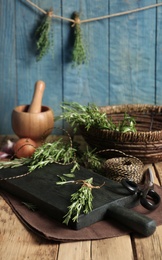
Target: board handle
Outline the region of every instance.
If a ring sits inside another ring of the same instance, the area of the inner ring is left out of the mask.
[[[144,215],[122,206],[116,205],[111,205],[109,209],[108,207],[107,213],[109,217],[111,217],[116,220],[120,223],[129,228],[133,231],[137,232],[142,235],[146,237],[147,237],[153,234],[156,229],[156,222],[152,219],[151,219]]]

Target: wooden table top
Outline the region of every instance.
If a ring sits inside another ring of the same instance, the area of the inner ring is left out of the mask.
[[[140,238],[136,235],[127,235],[107,239],[90,241],[67,243],[51,242],[37,236],[25,228],[2,197],[0,197],[0,260],[39,260],[43,259],[48,260],[97,260],[101,259],[104,260],[119,260],[123,259],[126,260],[162,260],[162,225],[158,226],[154,234],[149,237]],[[162,186],[162,161],[153,165],[146,165],[146,167],[150,166],[154,174],[154,182]],[[5,136],[0,136],[0,146],[9,137]]]

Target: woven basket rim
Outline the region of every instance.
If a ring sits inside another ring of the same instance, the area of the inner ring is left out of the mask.
[[[127,112],[131,110],[131,112],[138,112],[136,111],[140,112],[149,111],[147,110],[156,112],[161,113],[162,113],[162,105],[158,105],[144,104],[123,104],[121,105],[117,105],[101,106],[99,108],[100,110],[107,113],[108,111],[117,112]]]
[[[79,127],[81,128],[81,129],[92,134],[92,136],[96,136],[96,135],[101,137],[108,138],[116,140],[116,139],[120,139],[120,141],[131,142],[131,141],[136,142],[152,142],[162,140],[162,129],[160,130],[139,131],[135,132],[130,132],[122,133],[118,131],[114,130],[110,130],[92,126],[87,131],[84,125],[83,125]],[[145,111],[148,114],[152,113],[161,114],[162,117],[162,106],[146,104],[126,104],[124,105],[103,106],[99,107],[100,111],[105,113],[108,115],[115,114],[125,113],[140,112],[144,115]]]
[[[141,112],[143,113],[147,111],[147,112],[151,112],[162,113],[162,106],[146,104],[124,104],[126,105],[122,105],[106,106],[100,107],[100,110],[108,115],[110,112],[117,113],[136,112]],[[110,134],[116,132],[116,135],[118,132],[120,136],[126,137],[135,138],[135,139],[139,137],[149,139],[157,140],[162,139],[162,130],[158,130],[144,131],[131,132],[121,133],[116,131],[104,129],[100,129],[100,131],[107,132],[108,130]]]

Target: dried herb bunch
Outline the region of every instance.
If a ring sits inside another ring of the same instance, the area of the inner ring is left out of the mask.
[[[98,107],[94,104],[89,104],[86,106],[84,106],[78,103],[74,102],[64,102],[62,106],[62,107],[64,111],[62,115],[61,114],[60,119],[64,119],[73,127],[75,132],[79,127],[80,126],[84,126],[89,131],[90,127],[94,127],[102,129],[113,130],[121,132],[136,132],[136,128],[135,127],[136,124],[135,119],[125,113],[123,120],[117,124],[114,124],[111,118],[108,118],[106,113],[101,112]]]
[[[93,197],[92,192],[92,188],[95,186],[92,186],[93,178],[89,178],[91,179],[75,181],[59,182],[56,184],[63,185],[64,185],[68,183],[81,184],[83,184],[82,185],[75,193],[71,194],[71,201],[70,199],[71,205],[68,206],[68,211],[66,215],[65,214],[64,219],[63,224],[64,222],[67,226],[70,220],[74,221],[72,222],[77,222],[80,214],[82,213],[87,214],[91,211],[92,211],[93,206],[92,205]],[[99,188],[98,185],[97,188]]]
[[[81,184],[81,186],[76,192],[71,194],[71,198],[70,200],[71,204],[68,207],[68,212],[65,214],[63,224],[64,222],[67,226],[70,220],[71,220],[74,222],[78,222],[78,217],[79,219],[80,214],[87,214],[91,212],[93,208],[93,197],[92,190],[95,189],[99,189],[106,183],[103,183],[99,186],[93,186],[93,180],[92,176],[91,178],[84,180],[77,180],[57,182],[57,184],[61,185],[70,184],[68,183],[78,184],[76,185]]]
[[[75,66],[76,65],[80,65],[86,62],[86,53],[85,48],[83,42],[83,38],[80,24],[79,13],[75,12],[74,15],[75,24],[73,25],[74,27],[74,45],[72,55],[72,60]]]
[[[43,57],[47,53],[50,48],[50,39],[49,35],[52,21],[52,11],[50,10],[45,16],[39,27],[37,29],[35,34],[37,39],[36,43],[38,52],[37,61],[40,61]]]

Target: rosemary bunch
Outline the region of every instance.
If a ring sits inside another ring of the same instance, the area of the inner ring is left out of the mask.
[[[41,168],[47,165],[48,164],[55,163],[59,163],[64,165],[73,163],[74,161],[74,167],[71,171],[79,167],[78,164],[75,159],[75,152],[77,151],[68,144],[64,144],[60,139],[55,142],[51,143],[45,143],[41,146],[37,148],[35,152],[31,158],[31,163],[30,161],[29,169],[30,171],[34,171],[37,168]]]
[[[84,180],[82,185],[75,193],[71,194],[71,204],[72,205],[68,206],[68,211],[66,215],[65,214],[64,219],[63,224],[64,222],[67,226],[69,222],[72,219],[73,222],[77,222],[78,220],[79,215],[83,212],[84,214],[88,214],[92,209],[93,208],[92,203],[93,199],[92,190],[91,186],[93,181],[93,178],[89,178],[91,179]],[[65,184],[65,183],[66,182],[62,183]],[[77,184],[77,181],[76,182]]]
[[[88,130],[93,126],[100,128],[104,128],[112,130],[116,127],[115,126],[110,118],[110,120],[107,119],[107,117],[106,113],[101,113],[96,105],[92,104],[88,104],[88,106],[83,106],[75,102],[67,103],[69,102],[64,102],[62,106],[61,107],[63,108],[64,112],[59,118],[64,119],[73,127],[75,132],[77,130],[79,126],[84,125],[87,130]]]
[[[37,42],[36,42],[38,53],[39,53],[37,57],[37,61],[40,61],[45,54],[47,53],[50,48],[49,32],[50,32],[51,25],[52,19],[51,15],[51,11],[47,13],[40,25],[36,31]]]
[[[83,42],[83,38],[81,29],[80,24],[79,15],[76,11],[74,14],[74,19],[76,22],[74,26],[74,45],[72,55],[72,60],[76,65],[80,65],[86,62],[86,53],[85,48]]]
[[[136,132],[135,124],[136,125],[135,119],[127,114],[125,114],[123,120],[117,124],[113,123],[112,119],[107,117],[106,113],[100,111],[98,107],[94,104],[89,104],[86,106],[84,106],[75,102],[64,102],[62,106],[63,110],[64,110],[63,114],[58,118],[63,119],[64,119],[73,127],[75,132],[80,126],[84,126],[88,131],[91,127],[110,130],[115,131],[119,131],[124,133],[127,132]]]
[[[29,169],[29,172],[31,172],[38,168],[42,168],[48,164],[55,163],[63,164],[64,165],[74,163],[73,167],[70,172],[74,172],[76,168],[78,170],[79,166],[75,158],[75,154],[76,150],[68,144],[63,143],[61,139],[58,140],[52,143],[45,143],[41,146],[37,148],[32,156],[33,157],[27,158],[15,159],[10,161],[6,161],[0,162],[0,169],[9,167],[13,168],[14,167],[18,167],[24,165],[28,165]]]

